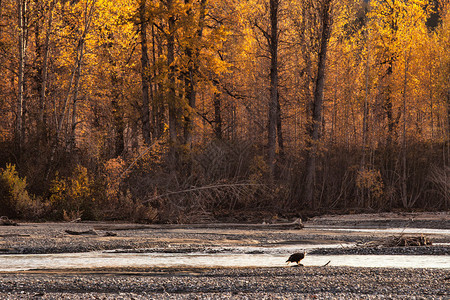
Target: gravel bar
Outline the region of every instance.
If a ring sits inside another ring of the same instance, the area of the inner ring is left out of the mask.
[[[420,246],[398,247],[355,247],[327,248],[316,249],[308,253],[310,254],[319,255],[446,255],[450,256],[450,246]]]
[[[380,232],[376,233],[366,232],[347,232],[309,228],[301,230],[290,229],[286,230],[275,229],[229,228],[191,228],[187,225],[173,226],[169,228],[154,226],[150,227],[128,224],[129,230],[114,230],[115,236],[108,236],[108,230],[95,229],[104,227],[125,226],[121,225],[98,223],[24,223],[17,226],[0,226],[0,254],[29,254],[70,253],[122,249],[166,249],[161,252],[170,251],[190,252],[188,250],[203,251],[219,247],[252,246],[267,247],[287,245],[314,245],[319,244],[342,245],[350,243],[356,244],[388,238],[393,235]],[[396,247],[382,248],[344,247],[326,250],[318,250],[313,254],[408,254],[431,255],[444,255],[450,253],[450,234],[435,234],[428,237],[435,243],[440,243],[444,245],[434,245],[430,247]],[[69,229],[73,231],[92,231],[97,234],[81,235],[70,235],[65,231]],[[434,223],[445,227],[448,221],[444,219]]]
[[[0,273],[0,299],[450,299],[450,271],[433,269],[401,269],[330,267],[321,267],[250,268],[194,269],[162,269],[92,270],[74,272],[66,271],[44,272]]]

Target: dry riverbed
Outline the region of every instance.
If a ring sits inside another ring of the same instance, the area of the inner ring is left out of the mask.
[[[324,266],[286,267],[267,268],[263,265],[257,268],[109,268],[52,270],[38,270],[15,272],[0,272],[0,299],[84,299],[88,298],[101,299],[177,299],[181,298],[220,299],[300,299],[304,298],[379,299],[450,299],[450,269],[417,269],[359,268]],[[297,245],[300,250],[304,245],[327,244],[333,246],[351,243],[362,243],[385,239],[394,235],[407,235],[402,233],[354,231],[349,229],[362,228],[426,228],[439,229],[426,236],[439,245],[416,247],[377,248],[343,247],[323,250],[335,255],[337,251],[360,254],[450,255],[450,237],[444,229],[450,229],[450,217],[448,213],[424,213],[420,214],[385,214],[342,216],[324,216],[307,221],[304,229],[282,228],[275,226],[234,224],[186,225],[150,225],[95,223],[21,223],[17,226],[0,226],[0,255],[34,253],[64,253],[120,249],[130,251],[153,251],[184,254],[195,251],[213,251],[219,247],[254,246],[264,248],[279,245]],[[93,234],[71,235],[65,231],[85,232],[93,230]]]

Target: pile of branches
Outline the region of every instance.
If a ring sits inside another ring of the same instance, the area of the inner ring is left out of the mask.
[[[432,245],[432,241],[428,238],[422,235],[418,236],[414,236],[410,237],[406,236],[392,236],[385,239],[374,241],[367,242],[360,245],[362,247],[397,247],[420,246],[427,246]]]
[[[238,182],[236,183],[219,183],[201,186],[195,186],[174,191],[170,191],[153,197],[142,202],[144,205],[148,204],[153,207],[156,207],[170,215],[178,218],[177,222],[185,223],[186,222],[212,222],[214,219],[214,212],[242,210],[248,208],[260,208],[267,204],[267,195],[272,195],[270,187],[263,184],[248,182]]]
[[[1,216],[0,219],[0,225],[3,226],[16,226],[19,225],[15,222],[11,220],[6,216]]]

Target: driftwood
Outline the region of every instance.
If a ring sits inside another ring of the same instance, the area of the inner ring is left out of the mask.
[[[392,236],[384,240],[371,241],[366,243],[361,244],[358,246],[365,247],[397,247],[420,246],[425,246],[432,245],[432,241],[428,238],[422,235],[420,236],[407,237],[403,236]]]
[[[95,230],[114,231],[137,230],[154,229],[156,229],[156,227],[151,225],[97,225],[93,227]]]
[[[107,237],[117,236],[117,233],[111,232],[108,231],[107,233],[106,231],[104,236]]]
[[[66,233],[72,235],[98,235],[98,234],[95,230],[91,229],[90,230],[84,231],[79,231],[65,230]]]
[[[270,223],[254,224],[232,223],[223,223],[201,224],[169,224],[147,225],[100,225],[94,226],[94,229],[99,230],[111,231],[132,230],[170,229],[195,228],[212,228],[219,229],[240,228],[263,229],[273,228],[274,229],[303,229],[304,227],[302,220],[299,218],[294,221],[287,223]]]
[[[6,216],[1,216],[0,219],[0,225],[7,226],[17,226],[18,224],[16,222],[9,220],[10,219]]]
[[[65,230],[66,233],[72,235],[99,235],[96,230],[92,229],[85,231],[79,231]],[[106,232],[105,232],[104,236],[106,237],[110,237],[117,236],[117,234],[113,232],[108,232],[110,231]]]
[[[299,218],[295,220],[295,221],[287,223],[264,223],[260,225],[261,224],[253,224],[250,226],[257,226],[262,228],[267,227],[274,228],[272,227],[279,228],[285,228],[290,229],[288,228],[299,229],[303,229],[304,227],[304,226],[301,219]]]

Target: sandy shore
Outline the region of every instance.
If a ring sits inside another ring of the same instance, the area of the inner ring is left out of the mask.
[[[0,299],[303,299],[450,299],[450,269],[398,269],[378,268],[322,267],[232,268],[179,268],[89,269],[80,270],[41,270],[17,272],[0,272]],[[251,246],[266,247],[280,245],[330,244],[355,243],[384,239],[392,234],[382,232],[365,232],[336,230],[334,226],[350,228],[366,228],[381,227],[450,229],[449,213],[430,213],[426,214],[389,214],[342,216],[325,216],[305,222],[306,227],[302,230],[259,226],[195,225],[151,225],[96,223],[21,223],[17,226],[0,226],[0,255],[28,253],[56,253],[119,249],[155,251],[179,253],[207,250],[216,247]],[[450,255],[450,247],[444,244],[425,247],[377,248],[363,249],[357,248],[336,250],[352,253],[377,254]],[[435,233],[427,235],[434,243],[450,243],[450,237],[447,232],[439,230]],[[75,235],[68,234],[66,230],[79,231],[93,231],[95,234]]]

